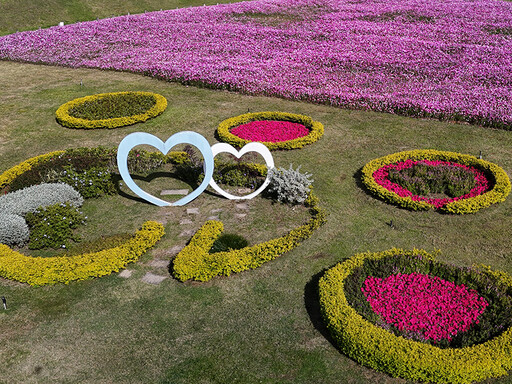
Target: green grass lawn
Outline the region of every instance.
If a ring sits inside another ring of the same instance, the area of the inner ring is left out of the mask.
[[[239,225],[233,217],[233,203],[206,193],[184,208],[159,208],[117,197],[88,200],[84,208],[91,220],[84,236],[94,237],[107,233],[134,231],[144,220],[170,215],[164,238],[137,263],[128,267],[135,272],[126,280],[115,275],[67,285],[35,288],[0,279],[0,296],[7,297],[8,311],[0,310],[0,383],[387,383],[406,383],[362,366],[341,354],[333,345],[320,321],[315,283],[325,269],[357,252],[386,250],[392,247],[441,249],[440,260],[459,265],[484,263],[512,274],[511,250],[512,246],[512,198],[471,215],[444,215],[434,212],[412,212],[386,204],[368,195],[359,186],[358,171],[369,160],[402,150],[434,148],[477,155],[481,150],[485,159],[496,163],[512,176],[512,136],[510,132],[460,124],[408,118],[370,112],[341,110],[331,107],[182,86],[132,74],[93,70],[60,68],[0,61],[0,173],[31,156],[66,148],[103,145],[117,146],[123,137],[132,132],[144,131],[164,139],[184,129],[202,133],[212,145],[217,124],[226,118],[250,111],[276,110],[309,115],[326,126],[322,140],[299,150],[273,152],[276,165],[286,167],[291,163],[313,174],[315,191],[328,214],[328,223],[295,250],[257,269],[204,283],[181,283],[170,277],[157,286],[140,281],[145,272],[166,273],[147,264],[153,258],[167,259],[170,247],[186,244],[178,222],[187,216],[185,208],[200,207],[201,215],[192,217],[192,228],[198,228],[216,206],[225,207],[226,232],[241,232],[252,242],[273,237],[304,219],[300,213],[285,215],[265,201],[250,202],[249,220]],[[167,98],[169,105],[164,114],[143,124],[111,130],[70,130],[55,123],[55,109],[71,99],[97,93],[128,90],[157,92]],[[71,2],[69,7],[58,1],[35,5],[40,20],[12,17],[15,1],[3,0],[0,16],[1,33],[70,21],[90,19],[113,14],[200,4],[196,1],[113,1],[106,8],[99,1]],[[512,376],[485,382],[512,383]]]

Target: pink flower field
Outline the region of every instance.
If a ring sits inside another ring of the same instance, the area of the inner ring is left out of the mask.
[[[87,67],[130,71],[169,80],[258,94],[329,104],[348,108],[367,109],[415,116],[454,119],[512,130],[512,2],[490,0],[399,0],[379,1],[357,0],[258,0],[232,4],[173,10],[126,16],[26,32],[0,37],[0,59],[78,67]]]

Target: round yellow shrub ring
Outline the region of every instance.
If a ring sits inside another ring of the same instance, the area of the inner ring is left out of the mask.
[[[366,260],[376,260],[400,253],[405,255],[418,256],[434,259],[432,255],[422,250],[405,251],[400,249],[393,249],[383,252],[358,254],[328,270],[319,281],[319,296],[322,315],[332,336],[342,352],[365,366],[385,372],[395,377],[401,377],[409,380],[442,383],[468,383],[506,375],[512,367],[512,328],[505,330],[501,335],[481,344],[462,348],[443,349],[427,344],[398,337],[366,320],[351,307],[346,298],[344,291],[345,282],[355,269],[362,266]],[[503,272],[491,271],[489,267],[482,266],[478,268],[481,273],[489,274],[506,286],[512,288],[512,278]]]
[[[460,214],[472,213],[496,203],[503,202],[511,190],[511,184],[509,178],[504,170],[496,164],[468,155],[454,152],[431,150],[411,150],[388,155],[371,161],[364,166],[362,170],[362,181],[369,191],[386,201],[413,210],[426,210],[433,209],[433,206],[423,201],[416,201],[411,199],[411,197],[402,197],[391,191],[384,188],[375,181],[373,175],[377,170],[387,165],[408,160],[438,160],[447,161],[474,167],[493,177],[494,185],[492,189],[480,195],[465,199],[453,201],[440,208],[441,212]]]
[[[310,131],[308,135],[291,140],[279,142],[263,142],[269,150],[284,149],[292,149],[301,148],[308,144],[318,141],[324,133],[324,127],[322,123],[315,121],[310,116],[281,112],[258,112],[256,113],[249,113],[230,118],[225,120],[220,123],[217,129],[217,134],[221,140],[237,147],[242,147],[252,141],[243,139],[231,133],[230,130],[236,127],[253,121],[266,120],[287,121],[302,124]]]
[[[149,119],[157,116],[164,112],[167,107],[167,100],[162,96],[158,94],[147,92],[116,92],[114,93],[106,93],[93,95],[75,99],[60,106],[56,112],[56,120],[62,125],[69,128],[96,129],[97,128],[117,128],[145,121]],[[142,95],[151,97],[155,100],[155,104],[143,114],[115,118],[109,119],[91,120],[73,117],[68,113],[71,109],[84,103],[94,101],[103,98],[113,96],[121,96],[127,94]]]

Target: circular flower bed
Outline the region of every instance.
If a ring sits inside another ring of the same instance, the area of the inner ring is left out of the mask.
[[[407,208],[415,210],[426,210],[434,208],[442,212],[462,214],[475,212],[492,204],[504,201],[511,189],[510,181],[504,170],[497,165],[473,156],[451,152],[431,150],[414,150],[397,153],[373,160],[365,165],[362,170],[362,181],[371,192],[389,202]]]
[[[310,117],[302,115],[280,112],[259,112],[257,113],[249,113],[227,119],[220,123],[217,129],[218,136],[223,141],[238,147],[242,147],[247,144],[254,141],[261,142],[267,146],[270,150],[281,149],[290,149],[301,148],[320,139],[323,134],[324,128],[320,122],[314,121]]]
[[[446,383],[467,383],[505,375],[512,367],[512,325],[508,314],[511,301],[512,278],[502,272],[491,271],[489,267],[458,268],[437,262],[434,256],[422,250],[406,251],[397,248],[382,252],[358,254],[328,270],[319,282],[319,294],[322,314],[329,330],[342,352],[364,365],[409,380]]]
[[[167,108],[167,100],[162,96],[154,93],[146,92],[117,92],[115,93],[107,93],[88,96],[76,99],[62,105],[56,112],[56,120],[62,125],[69,128],[81,128],[85,129],[106,128],[115,128],[130,125],[148,120],[161,114]]]

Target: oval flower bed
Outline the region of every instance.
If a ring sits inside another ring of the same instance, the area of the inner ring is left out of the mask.
[[[27,256],[10,248],[4,244],[0,244],[0,276],[4,278],[18,281],[37,286],[60,283],[68,283],[73,281],[108,275],[123,268],[129,263],[135,261],[158,241],[164,234],[164,228],[162,224],[147,220],[139,231],[116,247],[72,256],[36,257]],[[18,189],[25,187],[24,182],[30,185],[40,183],[41,171],[55,168],[51,165],[78,163],[95,167],[99,164],[108,162],[108,158],[116,154],[110,150],[99,148],[86,149],[82,148],[63,151],[57,151],[31,158],[7,170],[0,175],[0,190],[5,190],[14,183],[18,184]],[[161,161],[179,161],[183,159],[182,153],[174,152],[166,156],[156,156],[150,153],[143,152],[132,155],[140,162]],[[109,177],[102,180],[94,180],[98,189],[106,187],[110,182]],[[90,162],[93,157],[97,163]]]
[[[217,129],[218,136],[223,141],[238,147],[242,147],[251,142],[261,142],[267,146],[270,150],[281,149],[290,149],[301,148],[320,139],[323,134],[324,128],[320,122],[314,121],[310,117],[302,115],[280,112],[260,112],[256,113],[249,113],[227,119],[220,123]]]
[[[362,181],[369,191],[389,202],[403,207],[415,210],[426,210],[434,208],[442,212],[462,214],[475,212],[492,204],[504,201],[510,192],[511,188],[510,180],[504,170],[497,165],[473,156],[452,152],[429,150],[415,150],[396,153],[373,160],[365,165],[362,170]],[[431,194],[424,196],[419,193],[423,191]],[[441,198],[435,195],[442,194]]]
[[[56,112],[56,121],[65,127],[72,128],[92,129],[99,128],[115,128],[130,125],[148,120],[161,114],[167,108],[167,100],[162,96],[158,94],[147,92],[117,92],[111,93],[98,94],[75,99],[62,105]]]
[[[512,367],[512,326],[509,314],[511,300],[512,278],[501,272],[493,272],[487,267],[459,268],[445,265],[436,261],[434,256],[422,250],[405,251],[400,249],[392,249],[384,252],[358,254],[328,270],[319,282],[319,291],[321,311],[328,329],[342,352],[364,365],[404,379],[443,383],[467,383],[505,375]],[[378,290],[385,287],[385,291]]]

